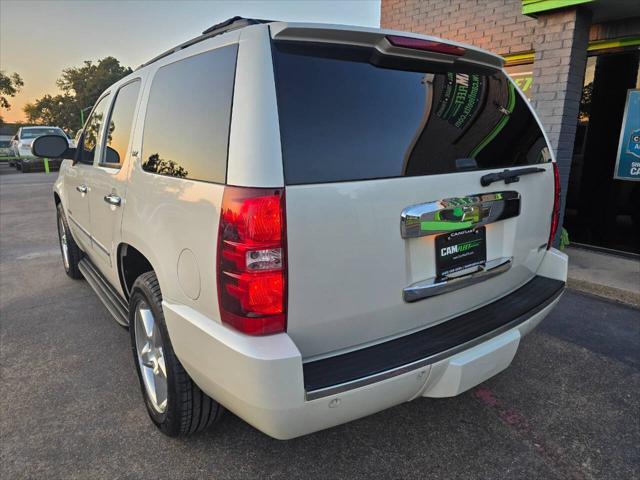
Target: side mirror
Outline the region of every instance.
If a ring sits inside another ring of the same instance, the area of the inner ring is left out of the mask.
[[[38,157],[57,158],[73,158],[75,153],[74,149],[69,148],[67,139],[58,135],[43,135],[35,139],[32,144],[31,149],[32,154]]]

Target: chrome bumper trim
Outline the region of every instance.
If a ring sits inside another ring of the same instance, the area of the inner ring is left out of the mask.
[[[439,280],[435,277],[417,282],[408,286],[403,289],[403,298],[405,302],[413,302],[450,292],[476,284],[498,275],[507,271],[512,267],[512,257],[495,259],[488,262],[483,266],[479,266],[477,271],[466,275],[449,277]]]

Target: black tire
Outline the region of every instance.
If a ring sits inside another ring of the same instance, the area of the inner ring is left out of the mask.
[[[162,309],[162,296],[158,281],[154,272],[150,271],[139,276],[134,283],[129,304],[129,320],[132,351],[142,393],[149,416],[162,433],[172,437],[186,436],[206,429],[218,421],[224,410],[222,406],[202,392],[189,376],[176,356],[171,344]],[[166,368],[167,382],[167,401],[166,410],[161,413],[156,410],[148,395],[143,379],[136,346],[135,312],[141,302],[145,302],[153,314],[155,322],[161,333],[163,355]]]
[[[25,162],[21,162],[21,169],[22,173],[29,173],[31,170],[31,166],[28,164],[23,163]]]
[[[59,242],[63,259],[63,266],[67,275],[74,279],[82,279],[83,276],[79,269],[79,262],[83,257],[83,253],[75,241],[70,231],[66,217],[61,203],[58,203],[57,207],[57,211]],[[64,261],[64,254],[62,242],[61,228],[64,228],[67,243],[68,257],[68,267]]]

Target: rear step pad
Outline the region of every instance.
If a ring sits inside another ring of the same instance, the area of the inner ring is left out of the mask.
[[[79,261],[79,269],[89,284],[117,322],[124,327],[128,327],[128,304],[116,290],[106,281],[102,275],[86,257]]]
[[[344,354],[304,363],[303,368],[305,389],[307,400],[319,398],[362,386],[434,363],[480,343],[522,323],[554,301],[564,291],[565,282],[540,276],[536,276],[526,284],[510,294],[485,306],[426,329],[389,341]]]

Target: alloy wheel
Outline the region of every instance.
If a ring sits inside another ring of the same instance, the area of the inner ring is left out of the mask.
[[[150,308],[145,302],[141,300],[136,307],[134,323],[136,350],[140,370],[147,396],[154,410],[161,414],[165,412],[167,407],[167,378],[162,335],[158,325]]]
[[[58,224],[59,238],[63,260],[64,266],[67,271],[70,267],[69,254],[69,250],[67,240],[67,236],[63,220],[60,215],[58,218]]]

